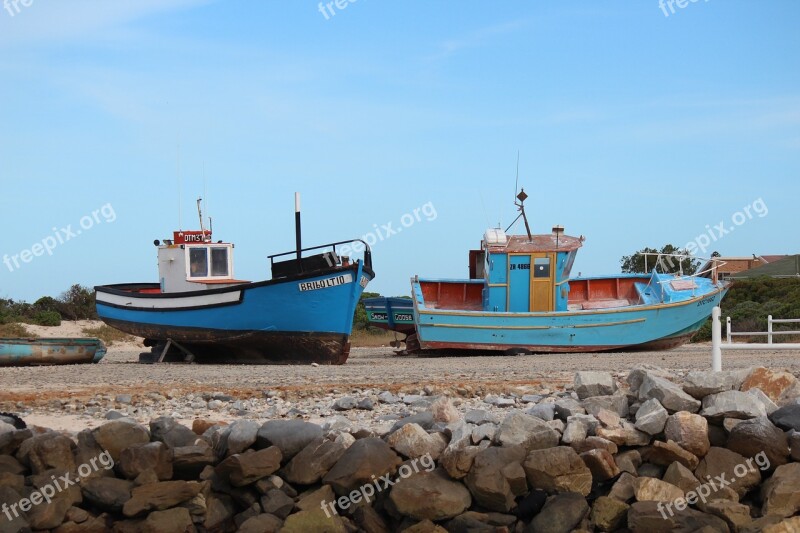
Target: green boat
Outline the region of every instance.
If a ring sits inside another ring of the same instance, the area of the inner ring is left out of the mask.
[[[0,338],[0,366],[42,366],[97,363],[104,357],[107,351],[103,342],[96,338]]]

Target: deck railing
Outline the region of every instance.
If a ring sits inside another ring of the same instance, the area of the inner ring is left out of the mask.
[[[338,258],[336,246],[358,242],[364,245],[364,251],[363,258],[365,267],[372,269],[372,258],[370,245],[361,239],[352,239],[350,240],[340,241],[312,247],[303,248],[299,250],[294,250],[277,254],[270,255],[267,257],[270,261],[271,266],[275,266],[275,258],[284,257],[299,254],[303,252],[315,250],[320,250],[328,248],[332,248],[334,257]],[[331,258],[326,255],[325,259],[329,267],[335,266]],[[302,260],[298,263],[302,271]]]
[[[664,258],[674,258],[678,259],[679,275],[682,278],[686,278],[699,277],[707,273],[712,273],[712,279],[716,280],[717,275],[716,272],[718,268],[725,265],[726,261],[714,261],[713,258],[703,258],[698,256],[687,254],[669,254],[654,252],[641,252],[638,254],[644,256],[645,260],[645,272],[649,274],[648,263],[648,256],[656,256],[654,263],[654,267],[663,266],[663,262]],[[711,267],[705,270],[689,275],[684,275],[682,261],[685,259],[691,259],[709,262],[711,263]]]
[[[679,274],[679,280],[696,278],[701,276],[706,273],[712,272],[711,278],[713,282],[717,283],[717,269],[727,263],[723,261],[714,261],[696,256],[687,254],[669,254],[649,252],[642,252],[638,254],[645,256],[645,272],[649,274],[648,263],[648,256],[657,256],[654,265],[654,270],[659,266],[663,266],[663,257],[678,258]],[[689,258],[710,262],[712,266],[704,271],[696,272],[690,275],[684,275],[682,260]],[[674,279],[658,281],[660,285],[674,281]],[[692,296],[695,296],[695,286],[692,289]],[[661,294],[662,304],[664,295],[662,290]],[[652,277],[647,286],[652,283]]]
[[[800,343],[773,343],[771,338],[775,335],[788,334],[800,334],[800,331],[774,331],[771,325],[777,323],[800,323],[800,319],[773,319],[771,314],[768,318],[768,332],[730,332],[731,324],[730,317],[727,317],[727,342],[722,343],[721,324],[721,310],[718,306],[712,309],[712,370],[720,372],[722,365],[722,350],[800,350]],[[732,336],[768,336],[768,343],[732,343]]]

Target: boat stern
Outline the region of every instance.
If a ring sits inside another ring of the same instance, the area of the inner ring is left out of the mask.
[[[107,348],[105,344],[100,340],[96,339],[97,342],[96,347],[92,361],[95,364],[100,362],[104,358],[107,353]]]

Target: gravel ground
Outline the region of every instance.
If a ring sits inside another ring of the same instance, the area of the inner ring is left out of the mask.
[[[120,349],[110,348],[109,353],[100,364],[53,367],[0,368],[0,401],[22,401],[33,404],[54,398],[75,397],[103,393],[108,394],[179,391],[183,392],[220,391],[242,397],[261,395],[268,390],[290,391],[303,397],[346,392],[367,387],[407,392],[427,386],[444,392],[464,386],[485,392],[507,392],[519,386],[555,387],[571,382],[577,370],[601,370],[624,373],[637,363],[647,363],[674,370],[710,369],[710,344],[692,344],[669,351],[596,354],[567,354],[499,356],[438,357],[396,356],[391,348],[354,348],[346,365],[340,366],[281,365],[257,366],[175,364],[143,365],[137,363],[139,351],[128,345]],[[763,366],[775,369],[787,369],[796,374],[800,373],[800,351],[732,351],[723,353],[723,367],[727,369]]]
[[[278,365],[256,365],[138,364],[138,354],[142,349],[131,343],[111,347],[101,364],[48,367],[0,368],[0,410],[21,414],[29,424],[73,433],[124,416],[145,424],[160,416],[169,416],[190,427],[195,419],[226,421],[247,418],[261,422],[276,418],[302,418],[330,427],[366,427],[379,432],[386,432],[397,419],[429,407],[440,394],[450,397],[462,415],[471,409],[486,409],[501,420],[508,407],[527,408],[539,397],[569,395],[576,370],[602,370],[611,372],[621,383],[636,363],[646,363],[668,369],[679,375],[691,369],[710,369],[710,344],[694,344],[665,352],[529,355],[514,356],[482,355],[455,357],[396,356],[391,348],[354,348],[346,366]],[[799,352],[734,352],[724,354],[724,369],[764,366],[774,369],[786,369],[800,377]],[[359,408],[338,409],[339,400],[359,404]]]

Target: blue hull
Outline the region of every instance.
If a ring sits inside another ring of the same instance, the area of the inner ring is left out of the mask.
[[[94,338],[50,338],[20,339],[0,339],[0,366],[41,366],[98,363],[106,353],[106,348],[101,340]]]
[[[418,280],[412,284],[414,295],[416,336],[409,344],[409,349],[436,350],[449,349],[496,350],[511,352],[585,352],[608,351],[620,349],[668,349],[687,342],[709,317],[713,307],[718,305],[727,291],[727,287],[711,285],[693,295],[676,296],[673,301],[635,305],[605,309],[531,313],[519,312],[493,312],[428,308]]]
[[[100,318],[110,325],[128,333],[145,338],[147,344],[154,345],[171,340],[178,343],[192,353],[198,362],[265,363],[317,362],[327,364],[343,364],[347,358],[355,308],[365,287],[374,275],[359,263],[350,266],[334,268],[324,272],[256,283],[243,284],[205,291],[169,294],[151,294],[158,285],[120,286],[98,287],[97,311]]]
[[[415,330],[414,315],[414,305],[411,299],[392,297],[379,297],[375,298],[368,298],[363,301],[368,320],[371,326],[407,334],[411,333]]]

